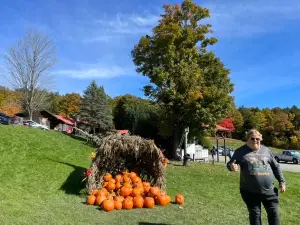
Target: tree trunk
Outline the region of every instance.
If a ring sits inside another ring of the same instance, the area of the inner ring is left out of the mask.
[[[181,127],[180,128],[179,124],[174,124],[173,132],[172,136],[174,137],[172,137],[173,143],[172,154],[172,158],[174,159],[178,158],[177,157],[176,153],[178,148],[182,146],[179,146],[182,134],[183,133]]]

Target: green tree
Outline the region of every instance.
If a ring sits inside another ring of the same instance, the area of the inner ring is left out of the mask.
[[[93,80],[84,92],[84,95],[83,95],[81,107],[79,113],[80,119],[83,120],[87,121],[93,124],[94,124],[94,131],[95,133],[95,128],[99,128],[99,132],[109,130],[113,128],[113,121],[112,110],[111,105],[110,105],[108,96],[105,93],[103,86],[97,86],[96,82]]]
[[[137,68],[137,72],[142,74],[150,79],[150,83],[144,87],[144,94],[157,101],[166,113],[166,118],[173,144],[172,152],[174,157],[185,128],[190,126],[190,131],[197,133],[202,130],[201,124],[206,124],[214,129],[216,122],[225,117],[228,113],[232,98],[229,94],[233,91],[233,85],[230,81],[229,74],[230,72],[213,52],[207,50],[207,46],[215,44],[217,39],[208,34],[212,33],[210,24],[204,24],[202,21],[210,16],[209,10],[197,5],[190,0],[184,0],[181,5],[164,5],[165,13],[160,20],[158,25],[154,28],[151,36],[146,35],[141,38],[138,44],[134,46],[132,53],[133,60]]]
[[[250,117],[250,123],[252,128],[255,128],[261,131],[265,129],[267,124],[267,118],[266,120],[265,116],[263,112],[257,112],[253,113]]]
[[[69,93],[63,96],[62,96],[59,102],[59,114],[66,117],[72,117],[76,115],[79,111],[81,103],[81,97],[79,94],[75,93]]]
[[[135,96],[131,95],[122,95],[124,96],[119,96],[114,99],[113,116],[114,114],[114,122],[116,129],[128,129],[132,134],[141,136],[143,137],[155,139],[158,133],[159,115],[159,110],[157,106],[148,100],[139,98]]]

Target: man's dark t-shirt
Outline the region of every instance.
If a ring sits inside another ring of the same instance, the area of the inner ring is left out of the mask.
[[[283,175],[279,165],[275,159],[271,151],[265,146],[261,146],[259,150],[255,152],[250,148],[246,144],[236,150],[233,155],[231,159],[227,164],[227,168],[231,171],[230,165],[235,159],[235,163],[240,165],[240,189],[253,193],[265,194],[273,190],[274,186],[274,175],[280,184],[285,183]]]

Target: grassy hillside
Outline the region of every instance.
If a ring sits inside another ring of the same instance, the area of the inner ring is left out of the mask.
[[[231,148],[236,149],[240,147],[245,144],[245,142],[240,140],[236,139],[227,138],[226,141],[226,147],[227,147]],[[213,137],[209,137],[207,138],[211,141],[212,145],[217,146],[217,142],[215,138]],[[270,147],[270,149],[271,149],[273,153],[278,153],[282,151],[282,149],[274,148],[275,147]],[[223,146],[224,144],[223,140],[219,140],[219,146]]]
[[[44,131],[21,127],[0,126],[0,176],[1,180],[0,191],[0,224],[92,224],[134,224],[138,225],[153,224],[204,224],[211,225],[215,224],[224,225],[234,224],[239,225],[247,224],[247,211],[239,195],[238,186],[239,174],[227,172],[223,164],[215,164],[191,163],[190,167],[183,167],[173,163],[166,169],[168,192],[173,198],[178,191],[185,195],[185,204],[182,208],[172,204],[166,207],[156,207],[152,209],[136,209],[129,211],[114,211],[110,213],[106,213],[93,206],[85,205],[84,187],[81,183],[81,174],[90,164],[89,153],[94,150],[83,142],[60,133],[51,131]],[[281,196],[281,208],[282,224],[289,225],[298,224],[298,217],[300,213],[300,203],[298,199],[300,195],[300,173],[285,173],[288,183],[288,192]],[[267,225],[264,211],[263,223]]]

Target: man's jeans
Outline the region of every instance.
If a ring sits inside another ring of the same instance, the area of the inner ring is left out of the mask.
[[[278,195],[278,189],[274,187],[274,190],[267,194],[257,194],[251,193],[241,189],[240,190],[241,195],[243,200],[247,206],[249,213],[249,215],[250,225],[261,225],[261,203],[262,203],[266,210],[268,217],[268,221],[269,225],[280,225],[280,221],[278,209],[278,202],[279,204]]]

